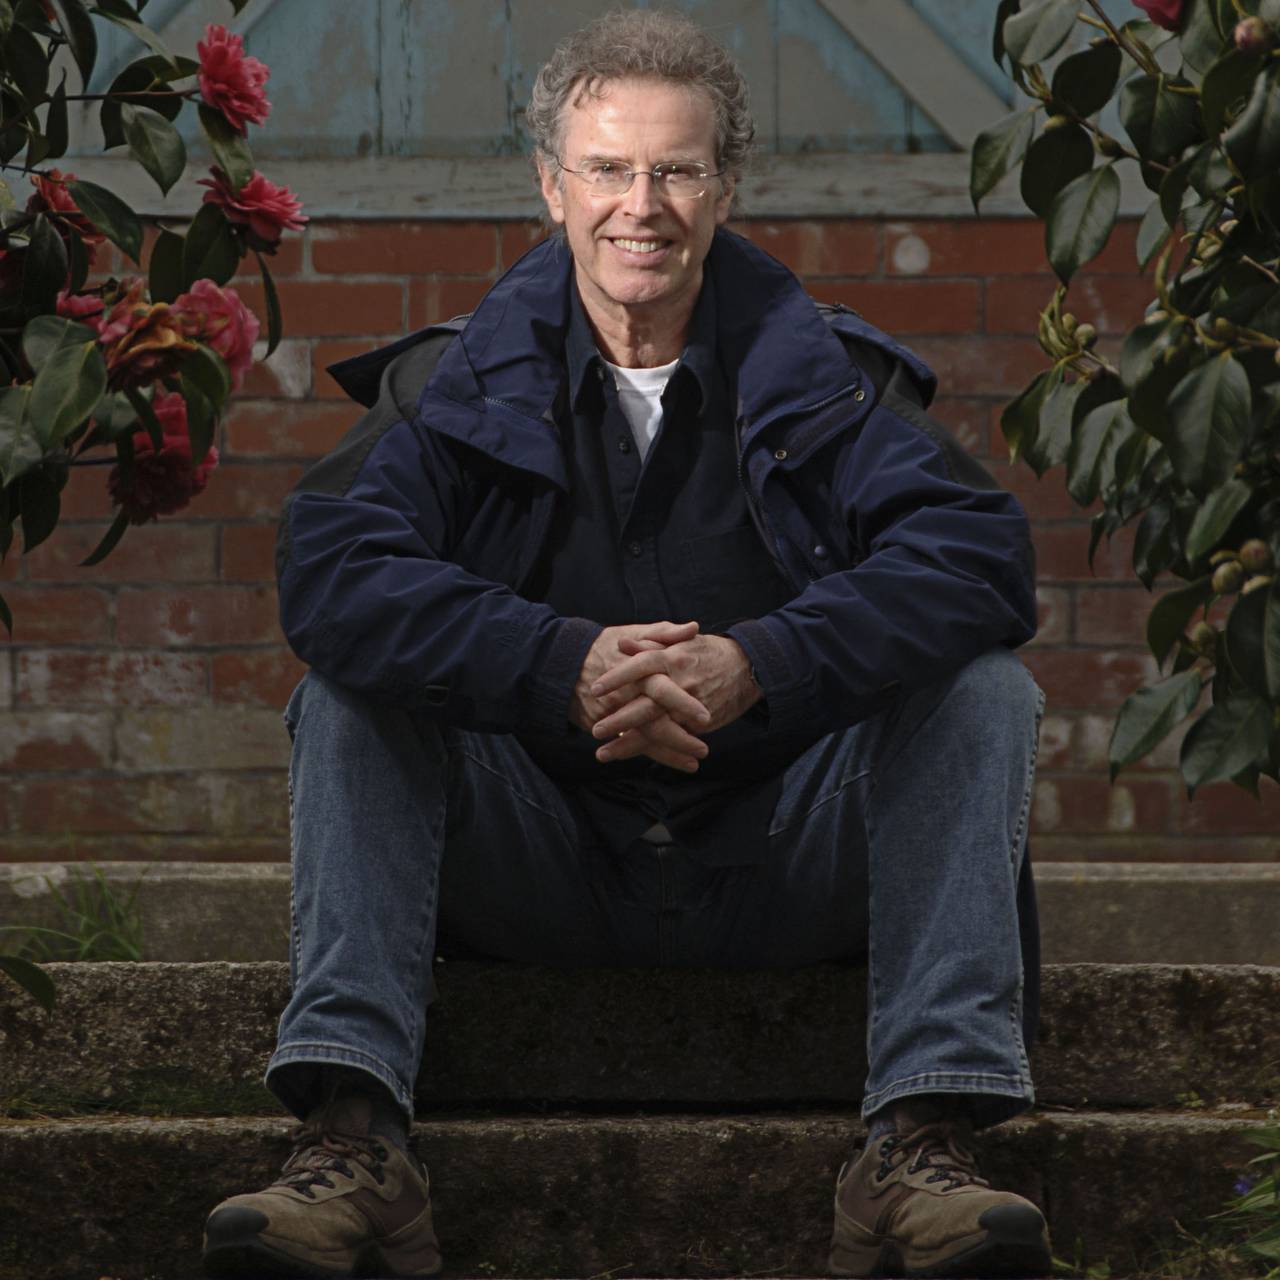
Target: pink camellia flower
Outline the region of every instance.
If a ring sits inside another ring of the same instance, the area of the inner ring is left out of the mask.
[[[1261,54],[1270,49],[1275,43],[1275,34],[1269,26],[1258,17],[1249,17],[1237,23],[1233,32],[1233,40],[1237,49],[1250,54]]]
[[[101,329],[101,321],[105,311],[105,302],[99,294],[73,294],[64,288],[56,297],[56,315],[85,324],[97,331]]]
[[[108,478],[108,489],[113,502],[125,511],[131,524],[139,525],[183,508],[206,487],[210,475],[218,463],[218,451],[212,446],[199,464],[193,465],[185,402],[180,394],[166,392],[155,395],[151,405],[164,431],[161,450],[156,450],[148,433],[139,430],[133,434],[134,459],[131,485],[125,487],[119,466],[113,467]]]
[[[144,296],[145,282],[139,278],[128,284],[99,323],[99,340],[107,366],[109,385],[114,389],[140,386],[174,372],[185,353],[195,349],[195,344],[184,331],[183,320],[169,304],[148,302]]]
[[[243,39],[217,24],[208,24],[204,39],[196,44],[199,60],[198,82],[204,102],[221,112],[235,130],[244,134],[248,123],[262,124],[267,118],[271,106],[262,88],[269,76],[269,68],[259,60],[244,54]]]
[[[174,300],[171,308],[180,318],[187,334],[207,344],[222,357],[230,372],[233,390],[239,390],[245,376],[252,364],[252,350],[260,329],[259,320],[244,304],[234,290],[220,287],[210,279],[200,279],[194,283],[191,289]]]
[[[1181,23],[1186,0],[1133,0],[1134,5],[1146,13],[1153,23],[1167,30],[1174,31],[1178,30]]]
[[[234,191],[225,173],[216,166],[211,169],[212,179],[200,179],[199,184],[211,188],[202,199],[207,203],[214,203],[221,207],[230,222],[245,227],[244,237],[250,247],[260,252],[274,253],[278,247],[283,231],[300,229],[310,219],[300,214],[302,204],[287,188],[274,185],[257,170],[238,192]]]
[[[85,246],[89,265],[94,265],[97,246],[106,239],[88,220],[78,207],[66,187],[66,183],[75,179],[76,174],[51,168],[46,175],[32,174],[31,181],[36,190],[27,203],[27,212],[53,214],[55,227],[61,222],[78,233]],[[58,227],[65,241],[67,237],[65,227]]]

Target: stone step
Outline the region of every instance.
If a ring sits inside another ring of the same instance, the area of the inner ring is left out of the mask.
[[[1047,962],[1218,964],[1246,963],[1280,965],[1280,933],[1273,924],[1280,915],[1280,866],[1259,864],[1045,863],[1037,865],[1044,957]],[[137,901],[143,921],[146,959],[169,961],[286,959],[289,930],[289,867],[278,863],[103,863],[99,869],[108,883],[125,894],[141,880]],[[64,885],[87,870],[78,863],[0,864],[0,923],[55,925],[58,905],[46,885]]]
[[[436,1118],[417,1126],[418,1147],[430,1166],[438,1228],[450,1275],[525,1277],[823,1275],[830,1230],[832,1184],[856,1137],[851,1114],[828,1113],[739,1116],[497,1116]],[[202,1220],[219,1199],[269,1182],[288,1151],[285,1123],[260,1119],[99,1119],[0,1122],[0,1280],[185,1280],[196,1277]],[[1258,1121],[1247,1113],[1118,1115],[1087,1113],[1037,1113],[992,1130],[983,1140],[984,1168],[996,1184],[1030,1196],[1046,1208],[1057,1255],[1089,1266],[1107,1262],[1114,1276],[1129,1274],[1176,1239],[1175,1221],[1192,1230],[1224,1204],[1253,1151],[1242,1135]]]
[[[865,974],[855,966],[823,965],[790,971],[558,970],[515,965],[450,962],[437,966],[439,998],[428,1013],[426,1062],[417,1089],[425,1109],[543,1105],[682,1105],[729,1109],[775,1105],[852,1105],[860,1099],[865,1073]],[[167,1114],[269,1114],[277,1109],[259,1084],[289,987],[283,963],[122,964],[51,964],[60,997],[52,1017],[11,984],[0,981],[0,1114],[64,1114],[93,1108]],[[1164,966],[1050,965],[1043,968],[1043,1027],[1031,1061],[1040,1101],[1069,1106],[1148,1107],[1226,1102],[1258,1104],[1280,1098],[1280,969],[1251,966]]]

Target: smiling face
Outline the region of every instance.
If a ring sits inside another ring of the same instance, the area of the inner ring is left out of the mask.
[[[717,226],[727,220],[733,191],[730,179],[712,178],[704,195],[690,199],[662,199],[644,172],[663,162],[697,161],[716,171],[714,112],[705,92],[659,81],[621,80],[605,84],[601,96],[583,93],[565,107],[560,160],[568,169],[582,169],[587,161],[612,160],[638,172],[627,193],[605,197],[592,196],[586,183],[574,174],[541,168],[541,186],[551,219],[563,226],[575,261],[576,280],[585,308],[598,328],[613,328],[631,321],[671,326],[674,340],[681,342],[701,285],[703,263]]]

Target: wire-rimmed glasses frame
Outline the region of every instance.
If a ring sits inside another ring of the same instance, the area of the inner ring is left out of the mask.
[[[616,161],[602,160],[589,161],[584,169],[573,169],[556,159],[561,169],[580,178],[591,196],[601,198],[623,195],[630,191],[638,174],[647,174],[659,196],[680,199],[696,199],[707,193],[711,179],[723,176],[726,171],[711,171],[703,162],[685,161],[662,162],[647,170],[630,168]]]

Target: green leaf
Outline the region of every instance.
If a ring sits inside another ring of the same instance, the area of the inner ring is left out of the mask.
[[[9,79],[27,106],[34,106],[46,98],[49,73],[49,64],[39,40],[23,25],[15,25],[6,36],[4,65]]]
[[[129,32],[146,45],[166,64],[177,71],[178,61],[159,36],[143,23],[124,16],[122,7],[99,5],[99,12],[106,18]]]
[[[184,373],[180,380],[181,392],[187,409],[187,427],[193,465],[198,465],[204,460],[212,443],[217,420],[215,407],[197,384]]]
[[[1042,61],[1050,56],[1064,43],[1075,25],[1077,8],[1076,0],[1041,0],[1025,10],[1006,18],[1003,27],[1003,38],[1005,49],[1014,60],[1025,66]]]
[[[197,279],[210,278],[220,285],[225,284],[235,272],[239,264],[239,249],[230,225],[220,209],[212,203],[204,203],[191,222],[184,240],[182,265],[183,287],[188,289]]]
[[[1131,438],[1135,430],[1124,401],[1112,401],[1094,409],[1083,417],[1074,433],[1067,461],[1067,488],[1070,495],[1080,506],[1087,506],[1108,487],[1114,476],[1117,451]]]
[[[180,367],[183,377],[199,389],[213,405],[215,413],[221,409],[231,391],[230,374],[224,361],[214,350],[204,344],[200,344],[185,356]]]
[[[45,124],[46,159],[56,159],[65,154],[68,143],[68,112],[64,77],[63,81],[53,93],[48,107]]]
[[[1232,779],[1264,756],[1268,749],[1272,726],[1272,716],[1270,704],[1253,694],[1240,693],[1216,704],[1192,726],[1182,744],[1180,768],[1190,793],[1211,782]]]
[[[1061,280],[1066,284],[1078,268],[1098,254],[1107,242],[1119,211],[1120,183],[1112,165],[1108,164],[1070,181],[1054,198],[1046,219],[1046,249],[1050,263]]]
[[[80,563],[80,567],[91,567],[101,562],[111,552],[121,539],[129,524],[129,517],[125,510],[121,509],[116,515],[112,523],[92,553]]]
[[[1211,0],[1190,0],[1184,10],[1184,17],[1178,39],[1179,51],[1186,66],[1197,72],[1205,73],[1223,51],[1223,37],[1216,20],[1216,7]]]
[[[134,387],[126,387],[124,393],[135,411],[157,452],[163,447],[163,427],[158,418],[150,401]],[[125,462],[132,460],[132,433],[125,433],[116,440],[118,452],[122,453],[121,462],[123,470]]]
[[[263,282],[268,324],[268,333],[266,357],[270,357],[278,345],[282,335],[282,314],[278,294],[272,276],[262,253],[258,252],[256,256]]]
[[[1036,215],[1043,218],[1060,190],[1069,182],[1092,169],[1095,154],[1090,135],[1081,125],[1068,123],[1045,131],[1029,145],[1023,164],[1020,182],[1020,189],[1023,200]]]
[[[1165,499],[1156,502],[1144,513],[1135,532],[1133,555],[1133,566],[1135,574],[1146,588],[1150,591],[1157,576],[1170,567],[1177,557],[1173,544],[1173,515],[1171,506]]]
[[[1187,585],[1166,593],[1157,600],[1148,615],[1147,628],[1147,642],[1158,664],[1163,665],[1170,652],[1181,639],[1190,620],[1199,609],[1213,597],[1211,576],[1207,575]]]
[[[0,480],[6,485],[26,474],[42,461],[43,451],[29,417],[30,387],[0,387]]]
[[[48,1012],[52,1012],[56,999],[56,989],[52,980],[44,970],[32,962],[17,956],[0,955],[0,971],[6,974],[42,1006]],[[11,632],[11,616],[5,616],[6,624]],[[8,615],[7,606],[3,612]]]
[[[52,447],[87,419],[106,390],[108,372],[96,339],[78,346],[62,346],[41,368],[33,383],[29,415],[45,448]]]
[[[1152,259],[1160,250],[1168,240],[1170,229],[1161,206],[1161,201],[1157,198],[1148,207],[1140,223],[1136,240],[1136,253],[1139,269],[1144,270]]]
[[[23,537],[23,555],[27,554],[47,539],[56,527],[60,514],[60,486],[42,469],[35,469],[30,471],[18,481]]]
[[[1020,0],[1000,0],[997,10],[993,29],[992,56],[997,66],[1004,70],[1005,48],[1003,34],[1004,23],[1009,17],[1018,12]]]
[[[1280,594],[1273,583],[1265,589],[1255,590],[1237,599],[1228,618],[1225,632],[1228,658],[1233,669],[1250,689],[1273,702],[1280,702]]]
[[[1052,386],[1063,377],[1057,369],[1040,373],[1016,399],[1006,406],[1001,415],[1000,424],[1002,432],[1009,447],[1011,460],[1015,460],[1033,446],[1039,430],[1040,413],[1046,397]]]
[[[181,111],[183,100],[180,96],[157,96],[147,92],[162,87],[166,82],[166,77],[172,77],[175,69],[153,55],[138,60],[126,67],[116,77],[100,107],[100,122],[104,139],[104,146],[108,149],[125,143],[122,114],[123,106],[127,103],[145,107],[158,113],[168,120],[173,121]]]
[[[1194,710],[1202,689],[1201,675],[1197,670],[1190,669],[1151,686],[1140,689],[1126,699],[1118,713],[1109,748],[1110,778],[1114,780],[1120,769],[1148,754],[1183,720]]]
[[[161,230],[153,246],[149,267],[149,291],[153,302],[172,302],[184,289],[183,264],[184,238],[170,231]]]
[[[1239,479],[1232,478],[1209,494],[1197,512],[1187,537],[1185,554],[1189,562],[1193,564],[1218,547],[1232,522],[1248,503],[1253,493],[1252,488]]]
[[[66,38],[81,75],[82,84],[87,89],[97,57],[97,39],[92,20],[82,0],[51,0],[60,25]]]
[[[1179,154],[1187,145],[1199,139],[1201,128],[1197,100],[1194,95],[1171,91],[1165,77],[1139,76],[1128,80],[1121,89],[1119,108],[1121,120],[1139,155],[1146,160],[1162,161]]]
[[[1087,117],[1102,109],[1110,100],[1117,84],[1122,62],[1122,55],[1118,45],[1108,42],[1068,56],[1059,63],[1053,74],[1051,90],[1054,101],[1079,117]]]
[[[202,102],[198,114],[202,128],[217,164],[225,173],[234,191],[239,191],[253,174],[253,159],[245,138],[231,126],[222,113]]]
[[[85,180],[75,180],[67,182],[67,188],[81,211],[94,227],[115,244],[135,263],[139,263],[143,238],[142,224],[138,216],[124,201],[107,189]]]
[[[33,319],[25,326],[22,336],[22,351],[28,363],[36,370],[41,369],[53,355],[63,347],[75,346],[95,340],[95,333],[89,327],[60,316],[41,316]]]
[[[1256,75],[1263,64],[1261,55],[1232,48],[1209,68],[1204,77],[1201,87],[1200,109],[1206,136],[1216,138],[1226,121],[1237,116],[1249,99]]]
[[[122,126],[131,154],[166,194],[185,170],[187,159],[185,144],[176,128],[157,112],[130,104],[122,106]]]
[[[1026,460],[1040,477],[1048,470],[1065,462],[1069,454],[1072,436],[1073,411],[1082,393],[1089,384],[1081,380],[1067,382],[1060,377],[1050,387],[1041,407],[1038,432],[1025,451]]]
[[[1159,199],[1165,220],[1170,228],[1176,225],[1181,215],[1185,195],[1188,186],[1190,170],[1200,152],[1198,151],[1171,167],[1162,180],[1159,189]],[[1209,148],[1211,144],[1206,144],[1201,150]]]
[[[62,239],[46,215],[40,213],[31,225],[27,250],[23,257],[23,277],[22,310],[27,316],[54,313],[58,293],[65,283],[68,273],[68,257]]]
[[[1274,64],[1267,73],[1256,78],[1246,107],[1224,136],[1223,142],[1231,161],[1246,179],[1262,178],[1275,173],[1280,166],[1280,71]]]
[[[1168,402],[1169,436],[1166,443],[1179,480],[1198,495],[1203,496],[1226,481],[1232,472],[1248,430],[1251,411],[1251,395],[1248,375],[1229,350],[1189,371],[1174,387]]]

